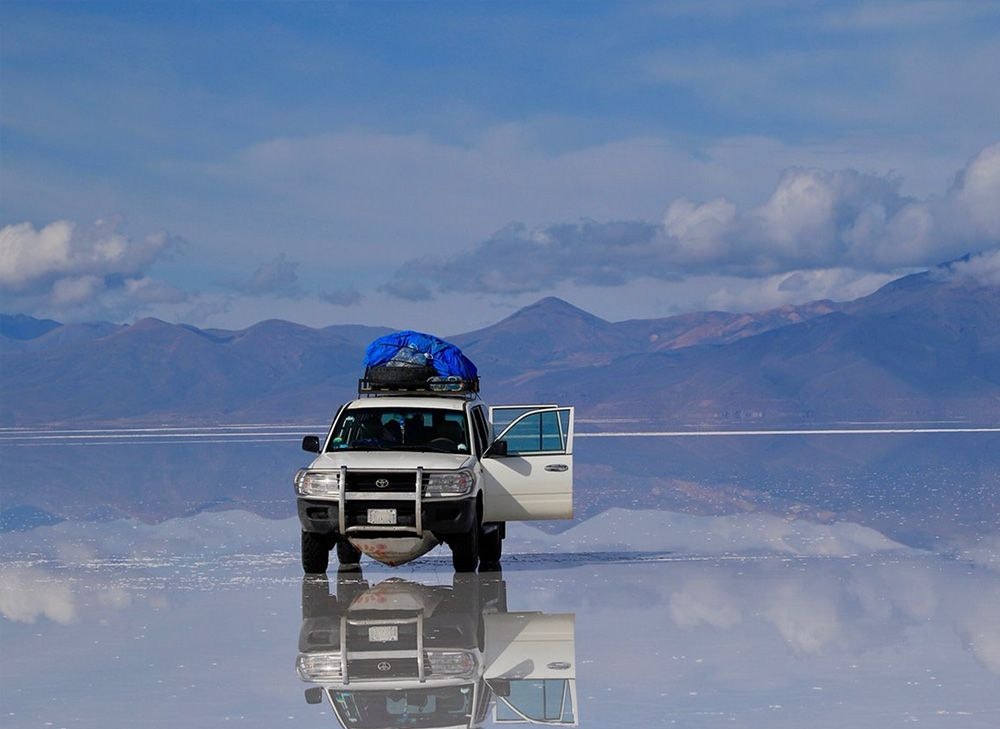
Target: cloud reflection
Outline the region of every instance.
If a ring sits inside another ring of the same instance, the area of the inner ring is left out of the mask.
[[[704,636],[706,631],[728,633],[746,654],[759,656],[772,652],[775,640],[796,655],[824,657],[836,655],[861,659],[883,650],[911,650],[916,637],[935,627],[959,638],[952,644],[970,651],[989,672],[1000,674],[1000,580],[982,570],[965,571],[960,564],[912,557],[900,561],[871,564],[821,559],[717,563],[708,568],[689,570],[687,564],[679,573],[695,573],[661,589],[659,596],[673,625],[680,630]],[[683,638],[680,643],[690,645],[692,638]]]
[[[73,623],[78,616],[72,592],[69,586],[53,579],[52,575],[34,568],[18,568],[0,568],[0,615],[14,622],[33,623],[42,616],[62,625]]]
[[[258,725],[336,725],[328,690],[340,691],[332,680],[303,684],[293,664],[300,653],[334,653],[342,642],[341,619],[371,621],[347,636],[380,651],[379,639],[404,641],[404,620],[421,616],[426,649],[460,651],[450,669],[470,670],[474,715],[490,704],[481,726],[489,726],[502,692],[526,702],[515,681],[535,681],[550,664],[571,661],[578,694],[574,706],[582,726],[647,727],[733,721],[749,726],[847,726],[875,729],[915,719],[937,727],[944,712],[976,717],[969,726],[994,726],[1000,658],[1000,573],[967,561],[895,546],[863,552],[858,542],[840,541],[848,556],[802,555],[758,548],[768,540],[748,539],[751,550],[723,552],[719,536],[740,523],[732,519],[621,512],[622,525],[594,520],[606,533],[574,530],[529,544],[522,536],[500,576],[456,579],[446,558],[439,556],[395,570],[368,564],[342,586],[333,577],[306,599],[295,545],[280,546],[281,534],[294,533],[295,522],[270,522],[229,512],[158,525],[68,523],[3,538],[5,568],[0,569],[0,655],[20,657],[0,664],[6,723],[14,729],[79,717],[81,726],[115,726],[113,718],[134,718],[135,707],[194,726],[216,726],[250,716]],[[573,614],[573,657],[540,658],[525,644],[528,619],[537,616],[539,628]],[[615,549],[616,528],[636,527],[630,550]],[[306,705],[303,690],[319,686],[323,706]],[[49,696],[44,717],[39,714],[38,696]],[[717,553],[698,550],[710,536]],[[760,534],[749,514],[745,531]]]

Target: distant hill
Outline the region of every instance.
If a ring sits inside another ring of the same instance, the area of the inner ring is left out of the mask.
[[[479,365],[486,398],[495,401],[557,401],[575,404],[583,417],[612,418],[627,415],[679,426],[720,425],[739,423],[790,424],[850,421],[955,419],[996,422],[1000,410],[1000,290],[925,273],[898,279],[867,297],[843,304],[821,301],[751,314],[704,312],[659,319],[611,323],[556,298],[545,298],[484,329],[449,337]],[[273,319],[239,331],[204,329],[146,318],[129,327],[105,323],[68,325],[22,317],[6,317],[3,343],[0,424],[7,426],[50,423],[131,422],[295,422],[305,418],[326,420],[337,403],[353,396],[366,344],[389,329],[339,325],[317,329]]]
[[[629,353],[604,363],[595,362],[586,367],[559,367],[509,383],[508,392],[514,400],[529,402],[542,399],[584,404],[587,415],[613,417],[624,414],[677,425],[720,425],[751,422],[786,425],[822,422],[897,420],[911,421],[960,420],[995,423],[1000,417],[1000,288],[939,280],[928,274],[916,274],[892,283],[872,295],[844,305],[814,304],[797,323],[771,314],[759,315],[732,338],[724,326],[686,346]],[[760,333],[745,332],[756,325]]]
[[[754,314],[737,314],[713,311],[692,313],[660,319],[608,322],[555,297],[548,297],[520,310],[503,320],[486,328],[450,338],[476,362],[481,371],[496,379],[520,379],[538,371],[608,364],[626,355],[677,349],[702,344],[723,344],[839,310],[840,305],[827,301],[814,302],[800,306],[789,306]]]
[[[5,340],[22,341],[35,339],[56,328],[63,326],[58,322],[47,319],[37,319],[22,314],[12,315],[0,314],[0,336]]]
[[[265,321],[240,331],[204,330],[148,318],[129,326],[102,324],[60,326],[28,342],[29,347],[5,348],[0,357],[3,374],[0,390],[3,405],[0,421],[6,425],[70,422],[170,421],[198,422],[231,421],[246,417],[297,418],[329,409],[355,391],[361,354],[367,342],[389,331],[381,328],[350,326],[314,329],[282,321]]]

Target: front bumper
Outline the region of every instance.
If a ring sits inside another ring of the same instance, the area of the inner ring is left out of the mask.
[[[358,500],[346,502],[343,516],[346,535],[366,538],[410,536],[430,531],[436,535],[450,535],[470,532],[476,522],[476,496],[453,499],[421,500],[418,507],[414,499],[404,497],[399,500],[368,501]],[[340,522],[341,518],[340,502],[336,499],[319,499],[299,497],[296,502],[301,526],[304,531],[341,536]],[[367,524],[366,515],[368,508],[395,508],[399,517],[396,526],[390,529],[383,526]],[[419,524],[415,512],[416,508],[420,509]]]

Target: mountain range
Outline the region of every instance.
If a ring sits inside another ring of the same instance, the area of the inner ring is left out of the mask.
[[[1000,418],[1000,289],[948,277],[946,269],[900,278],[868,296],[846,303],[820,301],[750,314],[703,312],[657,319],[608,322],[558,299],[546,298],[480,330],[449,336],[479,367],[487,402],[559,402],[577,406],[578,431],[812,428],[894,424],[995,426]],[[1000,516],[1000,435],[992,433],[885,435],[827,435],[772,437],[580,438],[576,447],[576,518],[584,521],[617,507],[704,514],[762,512],[822,522],[846,520],[870,526],[908,545],[931,546],[995,534]],[[162,425],[192,426],[243,423],[327,423],[339,403],[354,396],[365,346],[389,329],[358,326],[310,327],[270,320],[239,331],[198,328],[146,318],[130,326],[107,323],[65,324],[23,316],[2,316],[0,320],[0,427],[43,429]],[[176,443],[50,445],[44,438],[19,442],[17,433],[0,434],[0,532],[69,519],[91,520],[133,516],[149,522],[216,509],[243,509],[274,518],[294,514],[289,477],[308,460],[294,442],[302,433],[290,428],[287,439],[264,442],[198,440]]]
[[[699,312],[657,319],[609,322],[556,298],[545,298],[484,329],[448,336],[478,365],[487,402],[560,402],[576,405],[581,419],[633,418],[678,427],[723,426],[736,424],[793,425],[864,421],[929,421],[996,422],[1000,413],[1000,289],[952,279],[933,271],[900,278],[870,295],[848,303],[820,301],[750,314]],[[303,418],[325,421],[337,404],[354,395],[366,344],[389,329],[363,326],[310,327],[271,319],[242,330],[204,329],[147,318],[128,326],[108,323],[72,324],[7,315],[0,318],[0,425],[7,427],[107,423],[301,422]]]

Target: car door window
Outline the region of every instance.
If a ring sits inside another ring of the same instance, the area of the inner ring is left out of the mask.
[[[569,413],[565,410],[549,410],[528,415],[512,426],[502,437],[508,443],[508,455],[526,455],[534,453],[565,453],[569,426]]]
[[[513,406],[505,406],[493,407],[490,412],[492,419],[493,438],[495,438],[506,428],[520,416],[533,410],[551,408],[555,408],[558,406],[551,404],[535,404],[537,405]]]
[[[507,696],[498,696],[496,707],[496,718],[498,723],[531,721],[535,723],[552,724],[576,724],[575,710],[570,683],[564,679],[515,679],[508,681]]]

